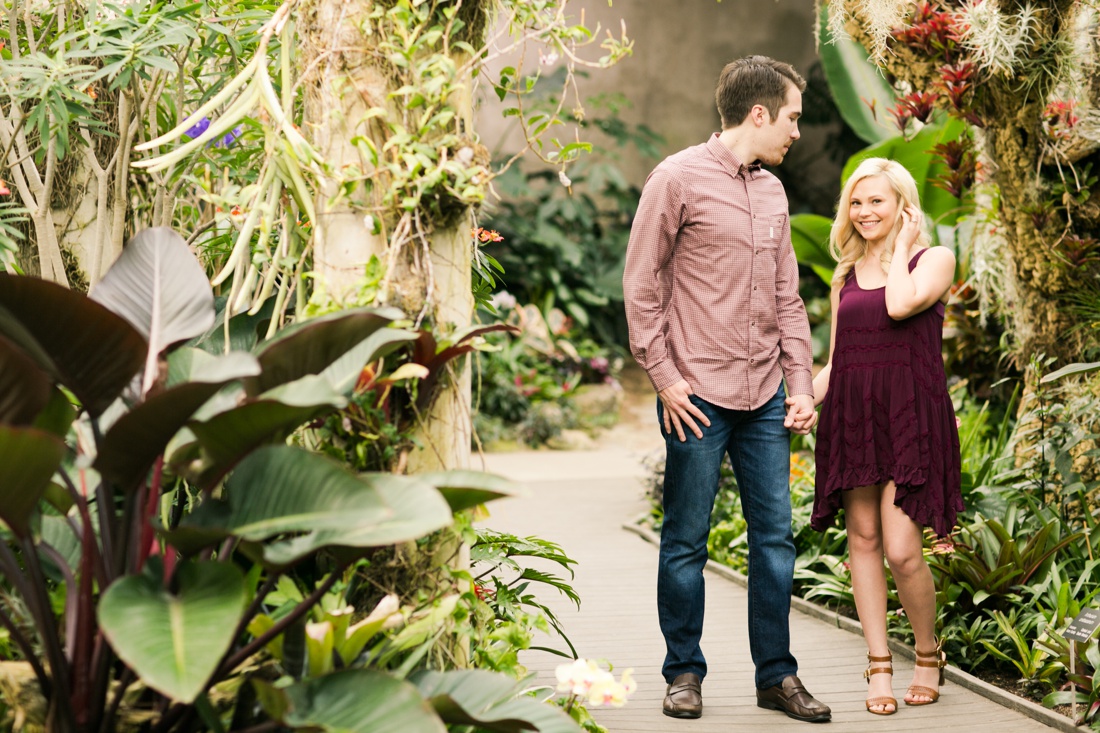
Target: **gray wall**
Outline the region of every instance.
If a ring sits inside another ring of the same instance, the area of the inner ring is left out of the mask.
[[[817,58],[813,36],[814,6],[809,0],[620,0],[609,7],[605,0],[572,0],[566,8],[576,18],[584,10],[586,25],[592,29],[598,21],[602,38],[608,29],[618,37],[621,20],[625,21],[627,36],[634,40],[634,55],[608,69],[591,71],[589,77],[578,80],[582,97],[612,91],[624,94],[633,105],[619,114],[628,123],[644,123],[667,140],[661,156],[701,142],[721,126],[714,102],[714,86],[725,62],[756,52],[789,62],[806,77]],[[792,200],[792,210],[831,207],[831,200],[839,191],[839,166],[823,157],[824,138],[837,127],[802,124],[802,139],[792,148],[783,167],[787,175],[810,181],[822,191],[804,201]],[[493,151],[516,151],[520,140],[515,133],[514,124],[500,120],[500,105],[490,90],[482,89],[478,129],[483,143]],[[619,165],[630,181],[640,185],[655,163],[630,150],[622,152]],[[593,46],[583,50],[587,57],[596,58],[602,52]],[[605,144],[598,135],[585,131],[581,137]],[[537,61],[537,50],[529,50],[526,58]],[[497,68],[517,60],[513,58],[493,64]]]

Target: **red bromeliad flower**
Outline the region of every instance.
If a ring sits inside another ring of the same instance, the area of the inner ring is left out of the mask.
[[[910,120],[915,119],[923,123],[927,123],[934,109],[935,102],[940,96],[934,92],[913,92],[898,99],[897,105],[888,111],[895,119],[895,123],[904,134]]]
[[[948,63],[952,62],[957,53],[962,30],[958,25],[954,13],[949,10],[941,10],[938,3],[923,1],[918,3],[911,17],[909,27],[896,29],[891,33],[896,40],[930,57],[939,58]]]
[[[956,140],[936,145],[931,152],[941,158],[948,169],[948,174],[932,179],[933,184],[945,190],[956,198],[962,198],[966,191],[973,186],[978,170],[976,155],[969,137],[963,137]]]
[[[1055,203],[1048,199],[1042,199],[1034,205],[1021,207],[1021,211],[1031,217],[1032,222],[1036,230],[1043,230],[1052,221],[1055,210]]]
[[[912,118],[912,113],[908,106],[899,101],[895,106],[886,111],[894,118],[895,125],[903,134],[907,128],[909,123]]]
[[[972,106],[975,87],[975,81],[976,68],[973,62],[967,61],[952,65],[945,65],[939,69],[941,78],[940,85],[951,106],[962,118],[979,127],[984,127],[984,123],[973,110]]]
[[[1089,236],[1069,235],[1060,244],[1061,255],[1068,264],[1076,268],[1087,266],[1094,263],[1100,262],[1100,240]]]
[[[1057,100],[1049,102],[1043,113],[1043,125],[1049,137],[1056,140],[1064,140],[1071,137],[1074,129],[1081,119],[1074,112],[1078,102],[1072,99],[1070,100]]]
[[[914,92],[903,97],[900,101],[906,104],[912,111],[913,117],[923,123],[927,123],[934,109],[934,105],[940,94],[933,92]]]

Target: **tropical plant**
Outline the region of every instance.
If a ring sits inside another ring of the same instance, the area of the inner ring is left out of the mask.
[[[1078,111],[1093,107],[1095,92],[1086,84],[1092,56],[1078,52],[1086,32],[1073,21],[1093,12],[1085,2],[1053,3],[1042,0],[1008,6],[976,2],[885,0],[829,0],[830,39],[851,38],[862,45],[898,92],[899,101],[893,112],[900,128],[910,132],[932,115],[946,113],[978,131],[966,147],[941,147],[938,154],[952,170],[942,183],[957,193],[971,183],[981,191],[981,209],[971,246],[981,267],[972,269],[971,283],[983,304],[983,315],[1004,318],[1010,354],[1023,364],[1038,351],[1068,362],[1095,342],[1094,333],[1075,327],[1081,313],[1064,306],[1085,291],[1095,296],[1093,251],[1100,214],[1089,181],[1089,170],[1096,167],[1097,146],[1092,140],[1092,123]],[[989,165],[975,167],[976,160],[987,160]]]
[[[17,711],[24,718],[39,709],[49,730],[184,730],[200,723],[215,731],[273,721],[294,730],[443,730],[445,720],[506,732],[522,724],[546,731],[576,729],[561,712],[523,696],[517,682],[474,670],[452,673],[416,672],[416,654],[392,671],[374,663],[435,633],[432,616],[404,619],[405,630],[360,654],[381,627],[377,616],[351,628],[349,614],[318,605],[334,585],[350,580],[355,562],[391,545],[416,539],[451,524],[452,513],[515,491],[501,479],[463,471],[413,477],[353,473],[325,457],[284,442],[295,429],[343,406],[364,365],[417,336],[388,326],[399,312],[357,309],[298,324],[252,350],[212,354],[178,343],[207,334],[215,319],[214,299],[202,270],[177,234],[153,229],[136,237],[89,298],[38,279],[0,274],[0,350],[5,398],[0,406],[0,511],[6,528],[0,548],[0,570],[11,598],[0,619],[31,674],[13,701],[41,699]],[[320,616],[304,652],[288,652],[311,613]],[[229,320],[227,344],[255,332],[256,323]],[[288,582],[305,567],[314,579],[300,592]]]

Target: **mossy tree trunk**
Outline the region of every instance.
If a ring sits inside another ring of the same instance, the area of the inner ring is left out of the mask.
[[[1032,59],[1001,73],[990,73],[974,83],[973,111],[983,126],[973,130],[984,163],[982,176],[995,186],[1000,203],[993,213],[1009,250],[1005,254],[1013,301],[1001,305],[1014,340],[1008,345],[1019,366],[1025,367],[1031,355],[1043,353],[1063,363],[1079,360],[1085,338],[1066,298],[1094,285],[1097,273],[1095,263],[1077,267],[1073,261],[1082,241],[1089,248],[1100,236],[1100,185],[1081,202],[1058,194],[1067,181],[1072,184],[1090,165],[1100,171],[1099,144],[1078,137],[1071,145],[1055,145],[1043,123],[1046,106],[1061,93],[1058,68],[1070,60],[1059,56],[1081,52],[1076,33],[1088,33],[1092,25],[1074,23],[1078,12],[1086,12],[1081,3],[1070,0],[1041,0],[1029,4],[1036,9],[1029,22],[1033,46],[1026,51]],[[943,93],[943,58],[891,40],[880,64],[889,79],[916,92]],[[864,2],[842,0],[851,17],[846,29],[866,47],[873,48],[872,22]],[[1002,3],[1005,18],[1011,22],[1022,3]],[[1082,109],[1092,108],[1098,100],[1090,84],[1088,100],[1080,100]],[[967,48],[960,48],[954,62],[966,59]]]
[[[307,85],[305,119],[316,146],[328,168],[315,200],[314,269],[325,295],[340,304],[364,304],[362,289],[367,284],[366,267],[373,256],[386,267],[377,303],[401,307],[411,319],[431,324],[436,331],[450,332],[470,325],[473,308],[471,288],[471,207],[463,204],[437,216],[428,207],[412,212],[397,210],[387,198],[392,177],[382,164],[372,160],[370,149],[384,157],[393,153],[386,145],[393,133],[386,121],[402,119],[401,97],[394,94],[400,83],[379,49],[377,3],[370,0],[312,0],[299,12],[300,64]],[[408,469],[413,472],[467,467],[470,453],[470,375],[466,359],[453,368],[427,414],[419,417],[419,448],[409,459]],[[456,131],[469,131],[472,121],[471,78],[452,81],[457,91],[449,99]],[[461,67],[465,59],[453,53],[454,66]]]

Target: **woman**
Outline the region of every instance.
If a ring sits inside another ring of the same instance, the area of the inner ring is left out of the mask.
[[[854,598],[869,650],[867,711],[881,716],[895,713],[898,705],[892,694],[892,659],[887,645],[885,555],[914,634],[917,659],[913,680],[903,700],[911,706],[937,702],[946,662],[935,637],[935,589],[922,552],[923,527],[931,527],[940,537],[950,533],[961,505],[958,433],[940,354],[944,305],[954,273],[955,257],[948,248],[928,246],[915,182],[907,170],[895,161],[873,157],[862,162],[846,182],[829,241],[837,265],[831,289],[832,325],[829,362],[814,380],[815,403],[823,405],[816,447],[816,489],[812,527],[822,532],[843,507],[847,530]]]

